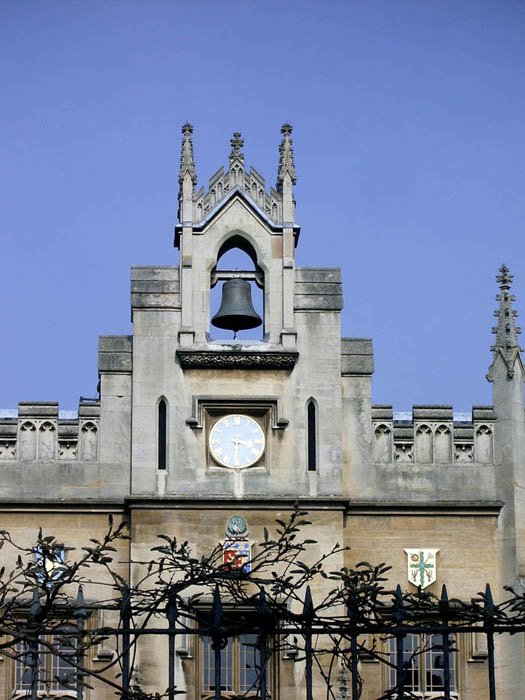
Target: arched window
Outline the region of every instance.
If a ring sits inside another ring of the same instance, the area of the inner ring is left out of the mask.
[[[167,403],[165,399],[161,398],[158,403],[158,470],[164,470],[167,468]]]
[[[317,425],[316,404],[313,398],[307,402],[307,461],[308,471],[316,471],[317,463]]]

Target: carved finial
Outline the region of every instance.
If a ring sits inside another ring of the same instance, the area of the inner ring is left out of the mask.
[[[230,142],[232,149],[230,155],[230,165],[233,160],[239,160],[244,165],[244,155],[241,151],[241,149],[244,145],[244,141],[241,137],[241,132],[234,132],[233,137]]]
[[[512,303],[516,297],[509,292],[514,277],[504,263],[500,268],[499,273],[496,278],[501,291],[496,297],[500,308],[493,313],[498,319],[498,325],[492,328],[492,333],[496,335],[495,342],[491,347],[494,358],[487,377],[492,382],[492,372],[496,358],[501,355],[507,366],[507,376],[510,380],[514,375],[516,358],[521,363],[520,353],[522,350],[516,337],[521,333],[521,329],[515,325],[514,318],[518,315],[516,311],[512,309]]]
[[[496,278],[501,290],[509,290],[513,281],[513,275],[511,275],[509,270],[505,264],[502,264],[499,271],[500,274],[496,276]]]
[[[279,161],[277,183],[277,190],[281,192],[285,174],[288,172],[292,182],[295,185],[297,181],[297,177],[295,169],[294,156],[291,137],[292,127],[289,123],[284,123],[281,128],[281,132],[283,136],[279,149]]]
[[[193,127],[189,122],[186,122],[181,129],[183,137],[182,141],[181,152],[179,178],[179,184],[182,184],[186,172],[189,172],[191,176],[193,185],[196,185],[197,179],[194,160],[192,139]]]

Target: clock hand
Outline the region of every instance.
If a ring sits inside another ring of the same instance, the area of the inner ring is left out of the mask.
[[[253,446],[253,442],[251,441],[244,441],[240,440],[239,443],[241,445],[250,448]]]
[[[234,466],[239,466],[238,461],[238,449],[239,445],[241,442],[238,435],[235,435],[233,439],[232,437],[231,443],[232,442],[234,446]]]

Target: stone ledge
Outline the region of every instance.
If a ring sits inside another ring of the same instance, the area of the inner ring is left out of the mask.
[[[295,276],[296,283],[304,282],[309,283],[329,283],[333,284],[337,283],[341,284],[341,268],[337,267],[329,267],[325,268],[319,267],[296,267]]]
[[[429,502],[385,500],[354,500],[347,502],[346,510],[347,514],[358,515],[416,515],[427,516],[431,514],[469,516],[467,515],[487,516],[491,517],[498,516],[504,505],[504,501],[494,500],[438,500]]]
[[[342,294],[299,294],[295,293],[294,298],[294,311],[340,311],[343,307],[343,298]]]
[[[290,370],[294,368],[299,354],[298,352],[268,351],[263,352],[242,350],[238,351],[208,350],[177,350],[176,354],[182,368],[187,369],[265,369]]]

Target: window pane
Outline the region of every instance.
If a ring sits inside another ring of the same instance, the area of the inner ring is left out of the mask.
[[[440,691],[444,689],[444,659],[442,637],[441,635],[433,635],[429,638],[428,649],[425,654],[426,672],[426,691]],[[455,682],[454,653],[450,652],[449,655],[450,681],[450,687],[451,691],[456,691]],[[452,635],[449,639],[452,644]]]
[[[260,684],[259,676],[261,672],[259,652],[257,648],[257,635],[243,635],[239,637],[240,651],[240,669],[239,690],[242,692],[251,691],[255,692]]]
[[[33,666],[35,660],[32,653],[30,653],[26,644],[19,642],[16,647],[17,654],[19,655],[16,660],[15,677],[16,688],[22,690],[30,690],[32,684],[33,672],[38,676],[37,689],[42,691],[45,687],[45,655],[41,647],[36,659],[37,667],[35,670]]]
[[[419,644],[418,646],[419,639],[417,635],[407,635],[403,641],[403,666],[404,672],[403,676],[404,682],[404,689],[412,691],[416,691],[420,690],[419,683]],[[397,662],[396,639],[391,637],[390,642],[390,663],[394,666],[390,671],[390,681],[391,687],[395,687],[399,683],[397,676]]]
[[[204,691],[215,691],[215,652],[212,648],[212,642],[211,638],[207,637],[203,639],[203,672],[202,687]],[[221,651],[221,690],[228,691],[232,691],[233,669],[233,649],[232,640],[229,638],[226,648]]]
[[[73,662],[73,657],[76,651],[76,640],[72,633],[74,633],[74,628],[66,627],[61,629],[59,635],[54,635],[52,639],[53,647],[57,649],[58,654],[54,654],[50,651],[52,660],[51,667],[51,690],[57,690],[66,688],[75,689],[76,685],[76,681],[74,675],[74,665],[68,661],[69,656]]]

